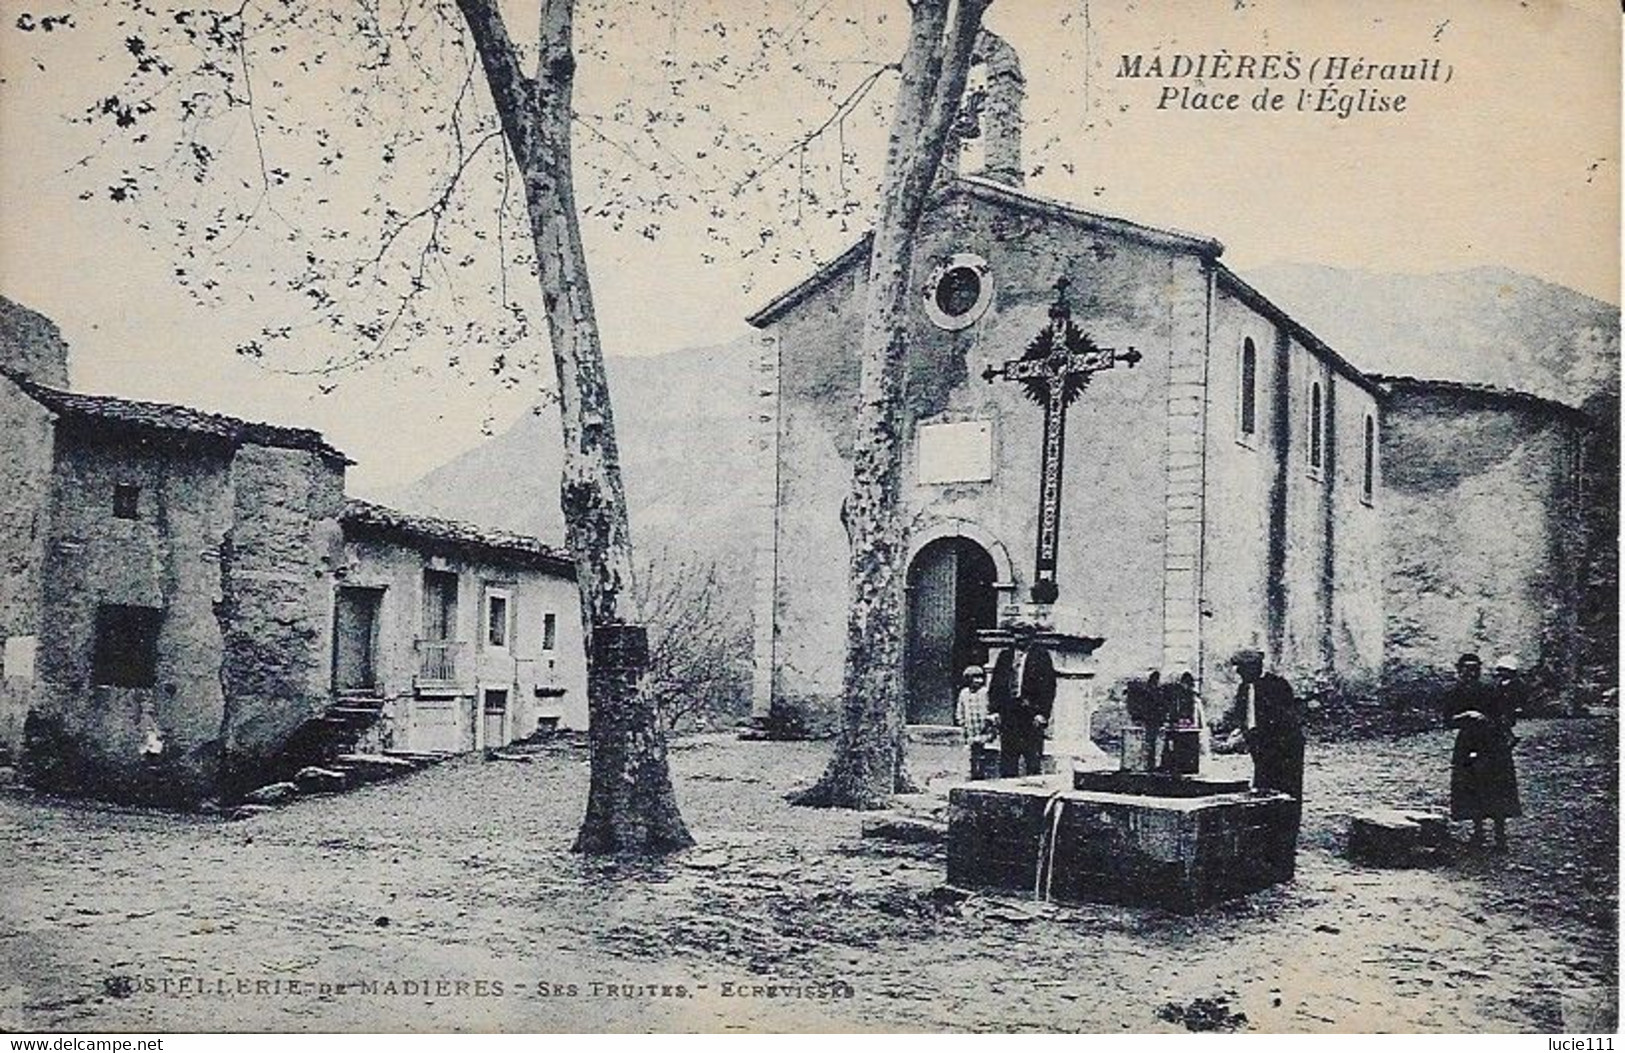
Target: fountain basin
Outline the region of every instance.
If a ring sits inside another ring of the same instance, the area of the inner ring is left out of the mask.
[[[1298,804],[1288,795],[1242,789],[1188,797],[1072,788],[1064,775],[987,781],[951,789],[949,798],[948,881],[952,886],[1029,892],[1062,901],[1123,903],[1189,912],[1293,878]]]

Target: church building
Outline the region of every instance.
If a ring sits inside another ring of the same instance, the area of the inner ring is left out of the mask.
[[[1424,585],[1391,581],[1384,532],[1405,527],[1389,518],[1383,383],[1361,371],[1225,265],[1218,240],[1101,215],[1024,190],[1020,154],[1021,72],[1008,52],[987,61],[979,171],[940,179],[913,246],[903,494],[909,525],[904,678],[910,724],[951,725],[959,672],[988,656],[978,637],[1011,604],[1051,598],[1058,629],[1104,639],[1085,675],[1101,700],[1151,669],[1191,669],[1210,700],[1234,690],[1231,656],[1255,647],[1304,694],[1374,699],[1383,687],[1392,607],[1416,614],[1401,594]],[[848,549],[841,508],[849,490],[868,246],[867,238],[748,318],[763,336],[764,458],[773,466],[756,582],[756,717],[818,730],[837,719],[845,643]],[[1475,646],[1470,615],[1428,640],[1447,649]],[[1081,366],[1054,401],[1036,376],[1053,367]],[[1563,646],[1535,635],[1478,643],[1490,648]],[[1517,510],[1543,522],[1545,504],[1522,502]],[[1407,493],[1402,509],[1429,505]]]

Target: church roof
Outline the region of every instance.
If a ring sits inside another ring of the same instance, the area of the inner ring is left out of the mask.
[[[957,177],[936,193],[936,204],[964,196],[1032,214],[1069,222],[1089,230],[1130,239],[1174,251],[1193,253],[1208,261],[1235,295],[1282,327],[1347,379],[1376,396],[1379,392],[1369,377],[1218,260],[1225,248],[1218,240],[1169,228],[1162,228],[1087,211],[1071,204],[983,178]],[[873,234],[868,234],[801,282],[782,293],[745,320],[758,329],[770,325],[853,266],[867,258]]]
[[[1482,383],[1418,377],[1405,375],[1372,374],[1370,379],[1386,393],[1403,390],[1442,394],[1465,395],[1502,403],[1514,403],[1557,414],[1590,420],[1591,416],[1585,410],[1563,402],[1517,389]]]
[[[480,527],[463,522],[404,512],[366,501],[352,498],[346,500],[341,521],[345,530],[352,533],[393,538],[409,543],[440,545],[501,561],[536,567],[573,579],[575,574],[574,562],[567,553],[530,536]]]
[[[282,448],[309,450],[326,458],[347,464],[352,463],[340,450],[329,445],[319,431],[249,421],[175,404],[136,400],[112,396],[77,393],[42,385],[1,366],[0,372],[34,400],[61,418],[89,421],[141,431],[199,437],[221,441],[233,445],[249,444]]]
[[[1380,390],[1370,375],[1359,369],[1260,292],[1221,263],[1215,263],[1215,272],[1233,294],[1286,331],[1325,361],[1338,373],[1373,395],[1381,395]]]
[[[936,192],[936,203],[947,202],[959,197],[968,197],[1043,216],[1065,220],[1088,229],[1178,251],[1191,252],[1212,260],[1223,252],[1223,245],[1214,239],[1086,211],[1073,205],[990,180],[974,177],[958,177]],[[865,235],[856,243],[802,281],[772,300],[746,319],[751,326],[761,328],[771,324],[852,266],[866,259],[873,233]]]

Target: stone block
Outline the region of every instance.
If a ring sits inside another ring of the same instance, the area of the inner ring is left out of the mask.
[[[861,837],[900,843],[940,843],[946,839],[947,830],[943,823],[905,816],[888,816],[864,821],[861,832]]]
[[[1434,812],[1397,809],[1377,809],[1351,817],[1347,845],[1349,859],[1377,866],[1400,867],[1429,865],[1440,860],[1450,843],[1448,822],[1443,815]]]
[[[1283,794],[1250,791],[1194,797],[1164,797],[1065,789],[1064,784],[1040,785],[1024,780],[1000,780],[950,791],[947,880],[959,888],[992,887],[1021,891],[1045,890],[1052,899],[1157,906],[1187,912],[1293,878],[1296,846],[1296,803]]]
[[[350,778],[343,772],[321,767],[312,766],[301,769],[295,776],[294,782],[303,793],[324,793],[339,792],[349,788]]]
[[[261,787],[245,795],[243,799],[245,803],[252,804],[272,805],[286,802],[298,796],[299,790],[295,784],[290,782],[278,782]]]

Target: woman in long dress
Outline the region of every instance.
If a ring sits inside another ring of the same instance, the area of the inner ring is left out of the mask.
[[[1462,654],[1457,664],[1457,681],[1445,694],[1442,707],[1447,726],[1458,729],[1452,756],[1451,795],[1451,818],[1457,820],[1471,819],[1474,825],[1471,844],[1483,844],[1485,819],[1493,820],[1497,850],[1507,848],[1506,819],[1522,815],[1512,751],[1515,742],[1516,702],[1512,694],[1481,681],[1482,663],[1475,653]]]

